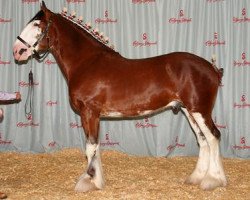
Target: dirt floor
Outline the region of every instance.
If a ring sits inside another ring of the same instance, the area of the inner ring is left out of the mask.
[[[223,199],[227,200],[238,199],[243,200],[250,199],[250,161],[237,159],[223,159],[224,166],[228,179],[229,185],[225,188],[219,188],[213,191],[202,191],[198,186],[186,185],[183,183],[185,179],[192,171],[197,161],[197,157],[185,157],[163,158],[130,156],[116,151],[102,151],[102,157],[103,165],[106,181],[106,186],[104,190],[85,193],[74,193],[74,187],[77,179],[84,171],[86,164],[86,160],[84,155],[80,149],[66,149],[61,151],[53,153],[39,154],[0,153],[0,192],[4,192],[8,195],[8,199],[22,200],[23,199],[35,200],[46,199],[50,200],[59,199],[63,199],[76,200],[80,199],[91,200],[96,199],[100,200],[111,199],[132,199],[136,200],[147,199],[182,199]]]

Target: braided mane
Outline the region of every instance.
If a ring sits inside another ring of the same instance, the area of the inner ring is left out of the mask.
[[[81,16],[77,19],[76,20],[76,16],[75,12],[73,12],[69,15],[67,15],[67,10],[68,9],[64,8],[61,13],[61,16],[66,19],[73,23],[74,24],[78,27],[82,29],[88,33],[94,38],[98,41],[100,42],[109,48],[115,51],[114,46],[113,44],[110,44],[109,38],[105,36],[104,36],[103,32],[99,32],[98,28],[92,29],[91,23],[83,23],[82,17]]]

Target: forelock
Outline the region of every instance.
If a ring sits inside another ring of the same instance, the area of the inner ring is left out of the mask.
[[[27,23],[29,23],[35,20],[41,20],[44,15],[44,14],[43,10],[41,10]]]

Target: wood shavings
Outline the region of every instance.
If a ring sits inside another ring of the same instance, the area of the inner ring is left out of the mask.
[[[84,193],[75,193],[74,188],[77,180],[84,171],[87,164],[80,149],[66,149],[54,153],[36,154],[12,153],[0,153],[0,158],[1,162],[0,169],[0,190],[8,195],[8,199],[12,200],[41,199],[69,199],[73,200],[84,199],[88,200],[97,199],[157,199],[226,199],[249,199],[250,185],[250,160],[228,159],[223,159],[223,163],[228,180],[228,186],[224,188],[218,188],[213,191],[202,191],[199,186],[187,185],[184,184],[185,178],[190,175],[196,164],[197,157],[183,157],[163,158],[133,156],[115,151],[106,150],[101,153],[106,185],[103,190]]]

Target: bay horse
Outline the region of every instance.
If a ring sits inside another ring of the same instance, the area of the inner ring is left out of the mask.
[[[101,188],[105,187],[100,155],[99,128],[101,118],[116,117],[123,118],[149,115],[170,108],[176,113],[181,110],[186,116],[196,136],[200,148],[198,160],[195,169],[185,182],[191,184],[199,184],[202,189],[211,190],[221,186],[226,186],[227,182],[220,156],[219,143],[220,133],[213,121],[211,116],[222,76],[222,70],[218,69],[214,64],[196,55],[184,52],[176,52],[151,58],[139,59],[126,59],[107,45],[107,41],[99,33],[99,37],[95,37],[96,32],[91,30],[90,25],[82,25],[82,20],[75,20],[73,15],[66,15],[66,11],[55,14],[47,8],[43,1],[40,10],[30,21],[18,37],[13,48],[14,59],[18,62],[26,61],[32,56],[41,57],[42,53],[51,52],[55,58],[68,84],[70,102],[73,109],[77,111],[80,116],[86,137],[86,155],[88,163],[86,171],[79,179],[74,189],[79,192],[84,192]]]

